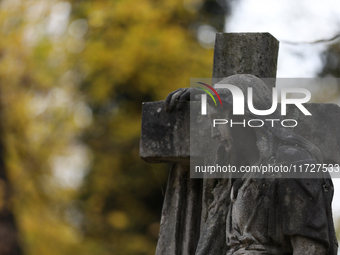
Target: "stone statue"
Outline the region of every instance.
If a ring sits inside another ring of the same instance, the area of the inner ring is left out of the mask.
[[[210,180],[212,198],[203,217],[203,222],[200,235],[195,254],[200,255],[282,254],[337,255],[337,243],[332,216],[331,205],[333,194],[333,184],[328,172],[319,178],[280,178],[276,176],[264,178],[253,173],[246,173],[240,178],[235,178],[231,175],[227,178]],[[322,155],[318,147],[306,139],[279,125],[272,126],[267,122],[264,126],[256,128],[235,126],[221,125],[213,129],[212,136],[218,140],[219,144],[216,154],[216,161],[219,165],[230,164],[237,166],[247,165],[251,166],[263,164],[312,164],[323,163]],[[229,76],[218,83],[238,85],[246,97],[248,87],[253,87],[253,102],[255,109],[264,110],[271,107],[272,95],[270,90],[264,82],[255,76],[243,74]],[[253,116],[245,103],[245,116],[232,116],[232,96],[228,89],[218,90],[224,105],[228,105],[227,110],[220,111],[215,107],[210,107],[211,114],[225,119],[232,118],[237,122],[239,118],[246,119],[264,119],[268,116]],[[190,95],[201,93],[195,89],[189,88],[178,90],[170,94],[166,100],[166,108],[170,111],[181,107],[183,101],[189,100]],[[281,119],[278,114],[275,119]]]

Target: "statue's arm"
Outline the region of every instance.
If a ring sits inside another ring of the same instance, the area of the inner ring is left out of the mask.
[[[290,237],[291,244],[293,248],[293,255],[316,255],[337,254],[332,252],[333,248],[333,244],[326,245],[327,241],[332,242],[332,238],[328,237],[324,232],[329,232],[328,226],[331,216],[327,215],[327,209],[324,205],[328,204],[325,197],[332,197],[331,192],[324,194],[322,187],[326,183],[321,179],[304,179],[280,179],[279,182],[280,197],[283,198],[281,206],[281,215],[284,219],[285,225],[285,235]],[[299,159],[303,159],[310,164],[317,164],[316,160],[313,161],[313,157],[304,149],[299,147],[284,145],[279,148],[276,160],[278,164],[288,162],[294,165]],[[323,226],[321,230],[318,226]],[[303,205],[300,201],[304,201]]]
[[[300,236],[293,236],[291,237],[291,241],[293,248],[293,255],[326,255],[327,251],[325,247],[320,243],[313,240],[312,239]]]

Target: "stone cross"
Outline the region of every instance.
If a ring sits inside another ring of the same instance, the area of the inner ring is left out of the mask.
[[[211,199],[211,190],[210,186],[211,180],[203,179],[190,179],[190,157],[203,157],[205,149],[198,146],[197,151],[190,153],[190,124],[189,101],[182,111],[172,112],[164,112],[164,101],[143,103],[142,116],[142,124],[140,148],[140,157],[144,160],[151,163],[172,163],[169,176],[161,218],[161,225],[156,255],[194,255],[201,230],[205,222],[205,215]],[[221,78],[236,74],[252,74],[261,78],[276,78],[276,72],[279,42],[268,33],[218,33],[216,37],[213,70],[213,84]],[[319,147],[323,155],[325,162],[340,163],[340,110],[338,106],[333,104],[305,104],[306,108],[312,113],[313,118],[309,118],[296,111],[292,108],[288,108],[287,117],[292,116],[300,122],[294,129],[294,132],[300,134],[314,143]],[[266,82],[269,87],[275,86],[275,79],[271,82]]]

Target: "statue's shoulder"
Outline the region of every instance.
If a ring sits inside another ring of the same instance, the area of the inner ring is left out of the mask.
[[[280,145],[278,149],[276,155],[276,163],[286,163],[293,162],[310,161],[314,161],[315,159],[307,150],[299,146],[287,145]]]

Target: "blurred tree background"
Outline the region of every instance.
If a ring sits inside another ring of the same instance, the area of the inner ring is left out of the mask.
[[[90,254],[107,255],[154,254],[158,233],[160,216],[167,176],[168,166],[146,164],[139,159],[139,143],[142,101],[163,100],[169,92],[180,87],[187,87],[191,77],[211,77],[213,54],[212,45],[215,32],[222,31],[230,8],[226,1],[212,0],[173,0],[165,1],[143,0],[58,1],[36,0],[1,0],[0,5],[0,25],[2,32],[0,43],[0,74],[2,139],[4,144],[4,159],[9,179],[7,185],[11,187],[11,198],[8,204],[9,211],[14,213],[24,253],[28,255]]]
[[[134,1],[130,0],[65,1],[49,0],[1,0],[0,5],[0,26],[2,33],[0,44],[0,91],[2,140],[5,148],[3,153],[11,194],[7,209],[14,214],[20,238],[22,249],[26,255],[94,254],[99,255],[154,255],[158,234],[161,209],[169,166],[148,164],[139,159],[139,143],[142,101],[164,100],[168,93],[180,87],[188,87],[191,77],[211,77],[214,33],[223,31],[230,8],[228,0],[169,0],[165,1],[145,0]],[[340,43],[333,43],[324,55],[324,68],[320,75],[340,77]],[[3,189],[3,180],[0,184],[0,196]]]

